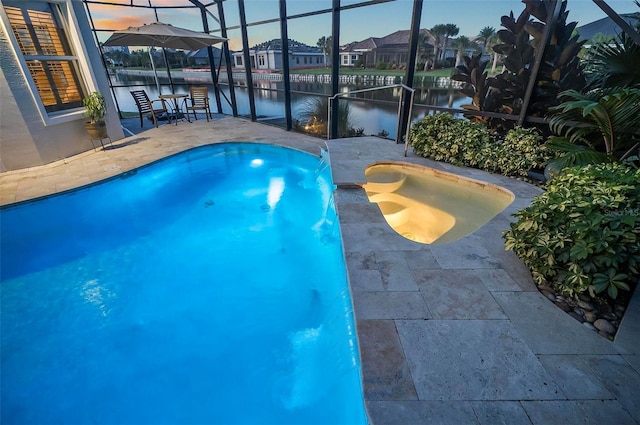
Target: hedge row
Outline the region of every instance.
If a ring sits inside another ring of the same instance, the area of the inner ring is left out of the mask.
[[[416,154],[424,157],[457,165],[476,168],[509,176],[527,176],[528,171],[535,169],[542,169],[550,154],[544,146],[542,136],[533,128],[528,129],[517,127],[507,133],[503,140],[496,139],[482,123],[472,123],[465,119],[458,119],[447,113],[438,113],[426,117],[411,127],[409,138],[410,144]]]

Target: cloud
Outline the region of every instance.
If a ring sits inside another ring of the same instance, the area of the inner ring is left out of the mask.
[[[174,0],[154,0],[152,4],[155,6],[176,6],[176,1]],[[188,2],[185,2],[185,5],[193,5]]]
[[[138,26],[151,23],[156,21],[156,16],[152,8],[141,8],[124,6],[98,4],[94,3],[90,7],[94,23],[97,29],[102,30],[120,30],[125,29],[131,26]],[[198,9],[194,7],[189,9],[161,8],[157,10],[158,18],[162,22],[196,30],[201,30],[200,15]],[[153,6],[175,6],[175,0],[153,0]]]
[[[127,16],[115,18],[104,18],[94,19],[94,21],[96,28],[107,30],[120,30],[125,29],[132,26],[138,26],[152,22],[147,19],[141,17]]]

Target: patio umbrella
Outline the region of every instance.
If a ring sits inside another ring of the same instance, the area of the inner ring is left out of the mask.
[[[226,38],[216,36],[201,32],[194,31],[170,25],[165,23],[157,22],[136,27],[130,27],[124,30],[115,31],[103,45],[110,46],[147,46],[169,48],[188,50],[198,50],[202,48],[226,41]]]
[[[149,46],[149,53],[159,93],[160,91],[160,86],[150,49],[154,47],[170,48],[188,50],[196,50],[226,41],[228,40],[225,38],[191,30],[173,26],[165,23],[155,22],[150,24],[146,24],[136,27],[130,27],[124,30],[115,31],[103,44],[105,46]]]

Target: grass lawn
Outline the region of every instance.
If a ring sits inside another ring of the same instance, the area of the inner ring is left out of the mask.
[[[342,75],[370,75],[393,76],[404,76],[406,71],[404,70],[388,70],[366,69],[362,69],[340,68],[339,73]],[[425,72],[416,72],[414,77],[450,77],[454,68],[444,68],[442,69],[438,69]],[[312,69],[291,70],[291,74],[311,74],[315,75],[324,74],[331,74],[331,68],[314,68]]]

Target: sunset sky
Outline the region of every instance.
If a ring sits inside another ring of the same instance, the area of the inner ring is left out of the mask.
[[[454,23],[460,28],[460,35],[476,36],[482,27],[489,26],[500,29],[500,17],[512,11],[517,17],[525,6],[518,0],[424,0],[421,28],[430,28],[437,24]],[[373,6],[343,11],[341,15],[341,25],[340,44],[366,39],[371,36],[379,37],[410,27],[413,4],[413,0],[396,0]],[[97,29],[123,29],[156,21],[153,11],[148,9],[91,4],[91,14]],[[311,17],[289,20],[289,38],[315,46],[319,37],[331,35],[331,14],[324,14]],[[199,12],[195,9],[158,9],[158,21],[199,31],[203,30]],[[582,25],[607,16],[590,0],[568,0],[569,21],[576,21]],[[249,23],[279,17],[278,0],[245,0],[246,16]],[[249,46],[281,36],[278,22],[269,24],[249,27]],[[293,15],[331,7],[331,0],[287,0],[288,15]],[[229,0],[224,3],[227,26],[239,25],[237,0]],[[640,11],[632,0],[609,0],[608,4],[618,13],[628,13]],[[241,50],[240,30],[229,31],[230,49]],[[189,5],[188,0],[151,0],[153,5]],[[220,26],[213,18],[209,18],[210,29],[215,35]],[[357,3],[362,0],[342,0],[342,6]],[[101,41],[106,40],[111,33],[105,32],[98,35]],[[134,4],[148,4],[148,0],[134,0]],[[217,17],[217,8],[212,6],[208,9]],[[130,0],[116,0],[128,4]]]

